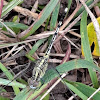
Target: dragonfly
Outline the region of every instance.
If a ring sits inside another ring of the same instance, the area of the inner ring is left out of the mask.
[[[58,34],[60,28],[63,22],[63,20],[68,10],[68,8],[65,8],[64,12],[61,17],[55,32],[48,47],[44,55],[44,56],[37,60],[34,68],[32,73],[32,77],[28,79],[28,82],[31,89],[36,89],[37,87],[38,86],[39,86],[40,79],[43,77],[47,69],[48,65],[48,61],[51,50],[54,42]]]
[[[63,22],[65,16],[68,10],[68,8],[65,8],[64,12],[61,17],[55,32],[53,36],[47,49],[44,56],[38,59],[35,63],[35,64],[34,68],[33,68],[29,68],[32,70],[33,69],[32,76],[32,77],[28,79],[28,83],[31,89],[36,89],[39,85],[39,83],[41,79],[44,75],[47,69],[48,65],[48,61],[51,50],[54,42],[58,34],[60,28]],[[2,88],[3,89],[16,79],[19,75],[20,74],[16,75],[16,77],[12,80],[10,81],[12,82],[10,82],[5,86]],[[27,70],[30,65],[30,63],[27,68],[25,68],[22,72],[24,73],[26,69],[26,73],[28,70]],[[2,90],[0,88],[0,90],[1,92]]]

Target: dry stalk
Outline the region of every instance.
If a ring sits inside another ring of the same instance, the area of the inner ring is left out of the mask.
[[[69,25],[66,29],[65,29],[63,34],[62,34],[56,39],[54,44],[60,40],[72,27],[81,19],[82,13]],[[91,8],[96,4],[96,3],[100,1],[100,0],[96,0],[88,7]]]

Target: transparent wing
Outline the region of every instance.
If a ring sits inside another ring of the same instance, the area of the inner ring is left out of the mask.
[[[29,73],[32,72],[34,63],[32,62],[28,64],[20,65],[19,67],[20,67],[20,70],[21,68],[23,69],[19,72],[18,73],[13,73],[18,70],[15,68],[8,70],[4,65],[5,69],[7,70],[0,73],[0,83],[5,86],[1,86],[0,93],[2,92],[3,89],[6,88],[7,86],[16,86],[16,85],[21,88],[20,86],[22,82],[23,84],[27,84],[27,82],[26,82],[28,78],[28,74],[25,73]],[[9,80],[7,79],[7,76],[6,76],[8,72],[11,73],[13,77],[14,76],[12,80]],[[14,80],[16,80],[21,83],[14,83]],[[24,85],[22,85],[23,87]],[[24,67],[22,68],[22,67]],[[23,77],[21,78],[21,77]],[[23,68],[24,68],[24,69]],[[26,76],[27,75],[27,76]],[[20,77],[20,78],[19,77]],[[24,88],[24,87],[23,88]]]

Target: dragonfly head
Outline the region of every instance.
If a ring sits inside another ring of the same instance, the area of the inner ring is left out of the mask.
[[[37,87],[38,85],[39,87],[39,82],[38,82],[31,77],[31,78],[28,79],[28,83],[31,89],[36,89]]]

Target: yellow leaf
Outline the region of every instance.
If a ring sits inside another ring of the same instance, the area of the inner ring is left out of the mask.
[[[87,29],[89,41],[90,47],[91,47],[94,42],[94,49],[92,53],[94,56],[100,56],[100,53],[98,43],[96,34],[93,23],[91,22],[92,23],[88,24]],[[97,20],[100,26],[100,17],[98,17]],[[82,51],[82,55],[85,55],[83,53],[83,49]]]

